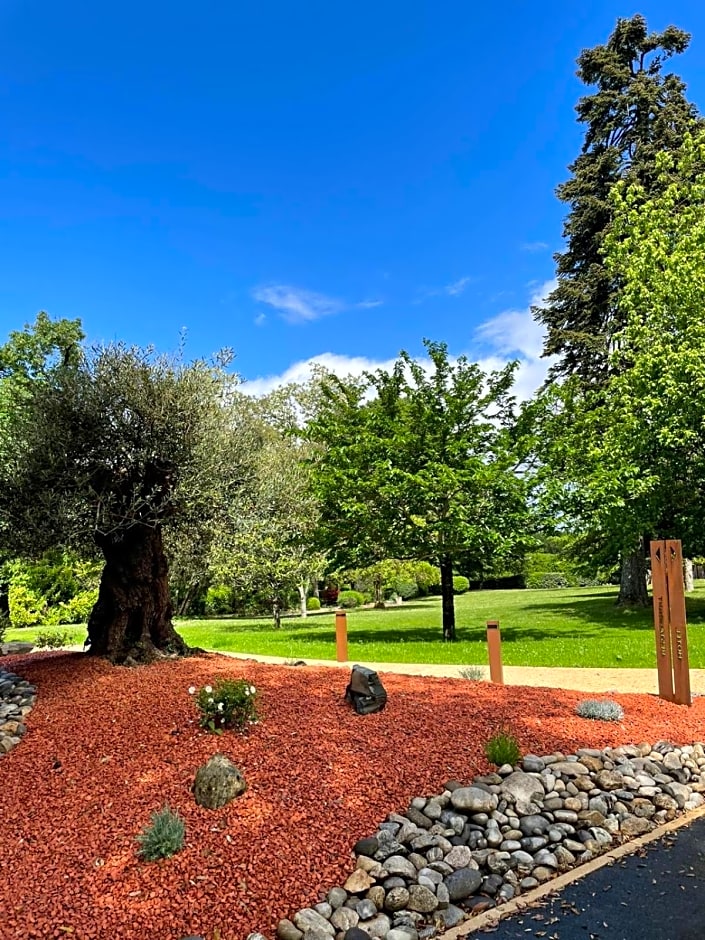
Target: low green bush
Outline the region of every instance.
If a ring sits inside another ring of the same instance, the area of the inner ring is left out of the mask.
[[[152,814],[150,822],[135,839],[139,844],[138,854],[146,861],[153,861],[163,858],[171,857],[183,848],[185,837],[185,825],[180,815],[165,805],[161,810]]]
[[[22,583],[11,583],[8,590],[9,617],[13,627],[18,628],[36,626],[45,622],[46,616],[46,603],[44,598]]]
[[[51,649],[58,649],[71,644],[71,635],[69,631],[65,630],[48,630],[37,634],[34,640],[34,646],[38,648]]]
[[[364,595],[360,592],[352,590],[346,590],[339,592],[337,600],[338,606],[348,609],[359,607],[364,603]]]
[[[306,607],[308,611],[316,611],[321,609],[321,604],[320,600],[316,597],[312,596],[312,597],[307,598]]]
[[[514,766],[520,759],[521,753],[517,739],[508,731],[504,729],[500,729],[485,745],[485,754],[489,762],[493,763],[499,767],[506,764]]]
[[[556,589],[577,586],[577,579],[569,576],[561,572],[546,572],[529,576],[526,578],[526,586],[530,589]]]
[[[196,703],[201,715],[200,726],[218,734],[229,728],[244,729],[247,725],[256,723],[258,719],[256,704],[257,696],[256,687],[244,679],[232,680],[225,679],[218,682],[213,687],[209,684],[198,690],[193,686],[189,688],[189,694],[196,696]]]
[[[395,583],[394,588],[397,595],[401,596],[403,600],[409,600],[418,596],[419,592],[418,584],[414,581],[400,581]]]
[[[453,593],[457,595],[465,593],[469,590],[470,583],[468,577],[457,575],[453,577]]]

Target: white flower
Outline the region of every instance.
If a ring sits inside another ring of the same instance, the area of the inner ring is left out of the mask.
[[[249,689],[250,694],[253,695],[256,693],[256,689],[254,686],[250,686]]]
[[[223,702],[219,702],[217,707],[219,712],[220,711],[222,712],[224,709],[224,704]]]
[[[197,691],[195,687],[194,686],[190,686],[188,690],[188,692],[190,695],[194,695],[196,692]]]
[[[250,694],[250,691],[248,687],[247,686],[244,690],[244,694],[247,696],[251,695]]]
[[[212,693],[213,690],[211,686],[210,685],[206,685],[204,691],[208,694]]]
[[[208,702],[209,704],[213,704],[214,703],[214,699],[212,696],[208,698]]]

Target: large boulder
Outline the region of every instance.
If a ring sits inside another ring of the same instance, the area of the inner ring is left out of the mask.
[[[217,753],[198,769],[192,788],[195,799],[198,805],[211,809],[221,808],[246,791],[247,785],[241,772],[230,760],[225,754]]]

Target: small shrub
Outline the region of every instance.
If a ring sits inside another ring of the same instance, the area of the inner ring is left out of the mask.
[[[72,636],[70,632],[66,630],[50,630],[45,632],[41,632],[37,634],[34,642],[35,647],[42,649],[58,649],[71,644]]]
[[[338,606],[348,609],[359,607],[364,603],[364,597],[362,593],[354,590],[347,590],[339,592],[337,600]]]
[[[498,766],[506,764],[515,765],[520,759],[521,753],[517,739],[508,730],[500,729],[485,745],[485,755],[490,762]]]
[[[216,615],[226,614],[232,612],[234,604],[233,590],[230,586],[221,584],[219,585],[211,585],[207,590],[204,607],[207,614]]]
[[[8,592],[9,614],[12,626],[16,628],[35,626],[44,622],[46,614],[46,599],[21,583],[11,583]]]
[[[90,614],[98,599],[98,589],[79,592],[67,602],[60,605],[59,610],[59,623],[85,623],[88,621]]]
[[[308,611],[316,611],[321,609],[321,604],[320,600],[316,597],[312,596],[312,597],[307,598],[306,607]]]
[[[418,596],[419,590],[417,583],[414,581],[399,581],[394,584],[394,591],[404,600],[409,600]]]
[[[196,696],[196,704],[201,714],[200,723],[201,727],[220,734],[226,728],[244,729],[248,724],[256,723],[258,716],[256,706],[257,689],[245,679],[237,680],[220,680],[214,687],[209,684],[197,691],[193,686],[189,688],[189,693]]]
[[[470,666],[464,667],[459,670],[459,675],[464,678],[471,681],[484,681],[485,671],[483,667],[478,665],[472,665]]]
[[[470,583],[467,577],[457,575],[453,577],[453,594],[463,594],[469,590]]]
[[[526,582],[527,588],[534,589],[557,589],[570,587],[575,585],[577,580],[572,578],[561,572],[545,572],[538,574],[528,576]]]
[[[185,825],[179,814],[171,810],[167,804],[161,810],[152,814],[151,821],[136,838],[140,846],[138,852],[144,860],[151,861],[171,857],[183,848],[185,836]]]
[[[584,700],[579,702],[575,709],[575,713],[579,716],[584,718],[605,721],[621,721],[624,715],[623,708],[617,703],[611,700]]]

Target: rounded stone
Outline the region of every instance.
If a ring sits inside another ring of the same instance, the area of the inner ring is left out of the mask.
[[[451,803],[454,808],[458,810],[474,813],[489,813],[497,807],[498,803],[498,799],[496,795],[478,787],[471,786],[457,789],[451,793]]]
[[[405,909],[409,900],[409,892],[406,887],[395,887],[387,892],[384,903],[385,909],[394,912]]]
[[[408,909],[422,914],[434,912],[438,906],[438,901],[433,891],[424,886],[419,884],[410,886],[409,891]]]
[[[227,756],[221,753],[216,753],[203,765],[197,771],[192,789],[196,803],[200,806],[210,809],[217,809],[226,805],[246,791],[247,785],[241,772]]]
[[[361,921],[369,920],[377,914],[377,907],[370,899],[361,899],[357,905],[357,913]]]
[[[338,887],[334,887],[327,893],[327,900],[334,911],[341,907],[347,899],[347,892],[342,888]]]
[[[294,923],[287,919],[281,919],[276,929],[276,933],[280,940],[300,940],[303,936],[303,932],[296,927]]]
[[[385,870],[391,875],[396,875],[404,877],[408,879],[415,879],[417,874],[417,870],[411,861],[402,856],[394,855],[386,859],[384,863]]]
[[[476,892],[482,883],[482,877],[478,871],[473,869],[466,868],[455,871],[444,879],[444,883],[448,891],[450,901],[457,901],[465,899]]]
[[[370,857],[374,855],[379,850],[379,843],[377,837],[369,837],[358,840],[353,847],[353,852],[357,855],[362,855]]]
[[[351,928],[357,926],[359,921],[359,916],[357,912],[347,907],[340,907],[334,911],[330,918],[331,924],[335,927],[337,931],[346,931]]]

